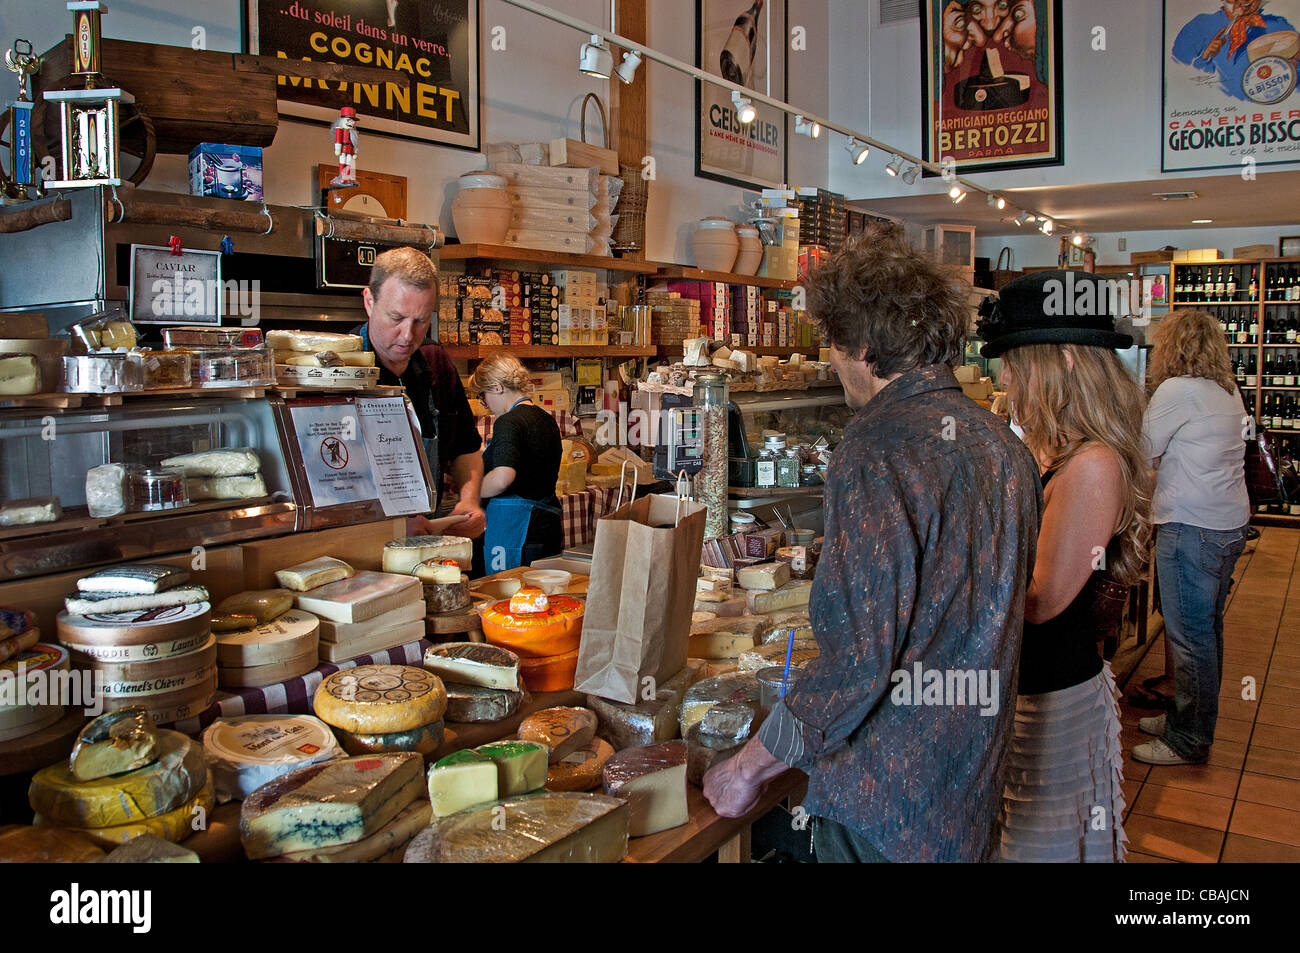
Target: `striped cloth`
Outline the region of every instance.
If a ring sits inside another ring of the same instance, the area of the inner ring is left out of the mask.
[[[562,437],[583,437],[583,431],[580,418],[567,411],[550,411],[551,415],[555,420],[561,433]],[[475,418],[475,425],[479,434],[485,443],[491,438],[493,424],[496,419],[493,415]]]
[[[1002,860],[1015,862],[1106,863],[1124,862],[1126,837],[1123,828],[1122,754],[1116,688],[1108,663],[1098,675],[1077,685],[1054,692],[1018,696],[1013,733],[1008,753],[1009,770],[999,817]]]
[[[170,728],[195,737],[217,718],[253,714],[312,714],[315,691],[326,677],[340,670],[370,664],[421,665],[425,649],[432,644],[426,640],[420,640],[339,663],[323,662],[307,674],[259,688],[243,688],[230,692],[218,691],[215,704],[196,717],[173,723]]]
[[[607,488],[589,487],[582,492],[567,494],[559,497],[562,509],[563,537],[564,546],[569,547],[591,543],[594,539],[598,520],[614,508],[618,495],[618,487]]]

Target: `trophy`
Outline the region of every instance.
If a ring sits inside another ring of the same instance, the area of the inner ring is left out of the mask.
[[[118,166],[120,139],[120,106],[135,102],[130,94],[119,88],[100,88],[97,84],[100,78],[101,15],[109,9],[97,0],[73,0],[66,5],[75,17],[72,39],[72,75],[85,77],[85,89],[46,91],[45,100],[59,103],[60,112],[62,179],[45,183],[45,189],[70,188],[122,184]]]
[[[0,196],[17,200],[38,197],[41,191],[40,184],[36,180],[34,151],[31,132],[33,103],[29,94],[29,78],[40,70],[41,58],[34,54],[30,42],[24,39],[16,39],[11,50],[5,51],[4,62],[8,70],[18,75],[18,98],[7,103],[0,131],[9,130],[9,154],[8,173],[0,168]]]

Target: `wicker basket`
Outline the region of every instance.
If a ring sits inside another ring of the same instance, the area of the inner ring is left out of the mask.
[[[624,182],[617,209],[619,218],[612,235],[613,249],[624,257],[643,259],[645,254],[646,214],[649,182],[642,177],[640,166],[620,165],[620,175]]]

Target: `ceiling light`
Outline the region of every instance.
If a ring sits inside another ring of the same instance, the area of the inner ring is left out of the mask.
[[[1085,244],[1086,238],[1084,234],[1076,232],[1071,237],[1072,244],[1077,247],[1081,247]]]
[[[795,129],[796,133],[802,134],[814,139],[819,138],[821,131],[821,126],[818,122],[809,120],[802,116],[796,116]]]
[[[624,53],[622,61],[616,71],[618,78],[625,84],[632,84],[637,69],[642,62],[642,58],[639,52],[635,51],[628,51]]]
[[[845,147],[849,153],[855,166],[863,163],[869,155],[870,149],[868,145],[860,142],[855,137],[851,137]]]
[[[989,206],[994,207],[999,210],[1005,209],[1007,204],[1005,198],[999,195],[990,193],[987,198],[987,202]]]
[[[888,175],[896,177],[900,174],[903,163],[901,157],[895,156],[892,161],[887,164],[885,170]]]
[[[605,47],[602,38],[596,34],[592,34],[589,43],[583,44],[580,55],[580,71],[588,75],[599,78],[608,79],[613,67],[613,56],[609,49]]]
[[[921,170],[920,165],[912,165],[909,169],[902,173],[901,177],[904,182],[910,185],[914,184]]]
[[[1050,236],[1053,232],[1055,226],[1053,221],[1048,218],[1044,218],[1040,227],[1043,234]]]
[[[1190,200],[1199,198],[1198,192],[1192,191],[1171,191],[1169,192],[1162,192],[1152,193],[1153,197],[1157,197],[1163,201],[1173,201]]]
[[[753,122],[757,116],[757,112],[751,100],[738,91],[732,91],[732,101],[739,115],[739,119],[742,124],[747,125]]]
[[[1021,211],[1015,218],[1014,221],[1017,226],[1022,226],[1033,219],[1033,216],[1026,212]]]
[[[954,184],[949,190],[948,195],[954,204],[958,204],[965,199],[967,193],[959,184]]]
[[[1210,224],[1214,221],[1211,219],[1197,219],[1192,221],[1192,224]]]

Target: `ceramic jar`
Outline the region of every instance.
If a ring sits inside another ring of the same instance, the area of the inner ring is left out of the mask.
[[[758,229],[752,225],[738,225],[735,230],[737,234],[739,243],[737,257],[732,269],[735,274],[751,276],[756,273],[762,261],[763,253],[763,245]]]
[[[692,236],[692,252],[698,268],[705,270],[719,272],[731,272],[736,259],[740,243],[735,227],[728,219],[715,217],[700,220]]]
[[[462,244],[500,244],[505,238],[509,227],[512,209],[505,178],[491,173],[477,172],[462,175],[451,208],[453,224],[458,238]]]

